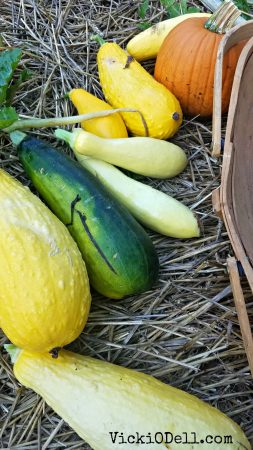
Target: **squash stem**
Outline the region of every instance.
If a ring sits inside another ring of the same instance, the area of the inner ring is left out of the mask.
[[[218,34],[222,34],[226,33],[229,29],[233,27],[236,21],[240,15],[240,11],[236,6],[231,0],[225,0],[221,5],[211,16],[205,23],[205,28],[209,30]]]
[[[7,351],[11,358],[12,363],[14,364],[16,361],[21,351],[21,349],[12,344],[5,344],[4,347],[5,350]]]
[[[141,117],[146,136],[149,135],[146,121],[142,113],[136,109],[126,108],[117,108],[119,109],[108,110],[68,117],[64,117],[48,119],[36,119],[38,118],[31,119],[27,119],[15,121],[12,125],[2,130],[7,133],[18,130],[30,128],[42,128],[64,126],[79,123],[83,121],[101,117],[105,117],[115,113],[128,112],[134,113],[138,113]]]
[[[74,137],[73,133],[72,133],[60,128],[55,130],[54,134],[57,139],[60,139],[69,144],[70,147],[73,148],[74,141],[73,137]]]
[[[10,137],[12,142],[16,147],[25,139],[26,135],[25,133],[18,131],[14,131],[10,133]]]
[[[91,35],[90,38],[91,41],[95,41],[96,42],[101,46],[105,44],[107,42],[99,35]]]

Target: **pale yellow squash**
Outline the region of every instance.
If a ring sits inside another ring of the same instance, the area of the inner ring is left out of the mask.
[[[118,139],[105,139],[83,130],[77,127],[72,133],[59,129],[55,131],[56,137],[65,140],[75,152],[101,160],[142,175],[158,178],[170,178],[176,176],[184,170],[187,164],[187,160],[185,152],[178,146],[172,143],[162,140],[145,137],[137,137]]]
[[[187,238],[198,237],[200,233],[197,219],[191,210],[183,204],[170,196],[141,182],[135,180],[124,174],[118,169],[111,164],[84,156],[75,151],[75,156],[82,165],[97,177],[102,184],[131,212],[136,219],[144,225],[153,230],[164,235],[177,238]]]
[[[156,58],[159,50],[164,40],[170,31],[175,28],[178,24],[189,18],[194,17],[210,17],[210,14],[206,13],[188,13],[179,16],[162,21],[139,33],[130,40],[127,45],[127,51],[138,61],[142,61],[147,60],[152,58]]]
[[[142,113],[147,125],[149,137],[163,139],[167,139],[175,134],[182,122],[182,111],[179,102],[173,94],[166,88],[155,80],[137,61],[133,60],[129,56],[120,46],[115,43],[104,43],[100,48],[97,55],[98,68],[100,80],[104,95],[108,103],[115,108],[131,108],[136,109]],[[127,127],[135,136],[146,136],[146,131],[139,113],[121,113]]]
[[[237,424],[221,412],[200,400],[196,397],[159,381],[148,375],[102,361],[61,350],[57,359],[52,359],[48,354],[34,354],[22,351],[18,354],[10,350],[16,360],[14,367],[14,374],[21,383],[37,392],[94,450],[124,450],[145,448],[155,450],[250,450],[250,444],[242,430]],[[171,437],[180,436],[184,440],[188,435],[188,442],[193,440],[193,431],[198,441],[204,440],[201,444],[186,444],[179,441],[171,443]],[[150,445],[136,444],[137,434],[146,436],[145,442],[150,442],[148,436],[152,436],[154,444]],[[125,436],[127,442],[122,444],[121,433]],[[210,436],[213,437],[213,442],[210,446]],[[158,442],[155,443],[156,432]],[[205,442],[209,435],[209,443]],[[219,437],[216,444],[214,438]],[[134,436],[127,441],[127,437]],[[116,439],[114,445],[112,439]]]
[[[1,233],[0,254],[0,324],[4,332],[13,343],[25,349],[43,352],[66,345],[78,337],[86,322],[90,306],[90,291],[86,268],[76,244],[70,235],[67,229],[31,191],[2,170],[0,170],[0,229]]]

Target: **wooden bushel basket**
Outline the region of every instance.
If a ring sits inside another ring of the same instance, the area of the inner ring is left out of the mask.
[[[251,372],[253,377],[253,338],[245,301],[239,275],[237,261],[242,265],[250,287],[253,293],[253,36],[253,20],[242,25],[235,27],[226,34],[219,47],[216,63],[215,74],[214,95],[213,132],[213,156],[219,156],[221,145],[221,101],[223,56],[228,49],[241,40],[249,39],[240,56],[235,73],[228,115],[225,139],[221,181],[221,187],[213,192],[213,206],[216,213],[223,219],[237,260],[233,257],[227,259],[228,269],[236,308],[244,344]]]

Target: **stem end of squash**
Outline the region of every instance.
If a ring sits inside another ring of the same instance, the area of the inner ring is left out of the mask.
[[[95,41],[96,42],[100,45],[101,45],[101,46],[105,44],[107,42],[99,35],[91,35],[90,38],[91,41]]]
[[[71,148],[73,147],[73,133],[72,133],[60,128],[55,130],[54,134],[57,139],[60,139],[67,143],[68,143]]]
[[[12,142],[15,147],[19,147],[17,146],[26,138],[26,134],[22,132],[18,131],[14,131],[9,134],[11,135],[9,135]]]
[[[13,344],[6,344],[5,343],[4,348],[10,356],[13,364],[15,363],[21,351],[21,349],[20,349]]]

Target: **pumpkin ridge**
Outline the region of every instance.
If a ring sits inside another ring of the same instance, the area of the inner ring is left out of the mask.
[[[184,41],[181,37],[180,42],[176,54],[176,56],[174,51],[171,53],[169,50],[165,53],[164,53],[167,57],[166,59],[169,61],[173,61],[172,68],[170,72],[170,78],[178,79],[181,73],[182,73],[181,68],[180,60],[181,54],[181,48],[184,48],[185,42],[187,39],[187,35],[183,35],[185,36],[185,40]],[[171,89],[179,100],[181,104],[180,100],[181,96],[177,89],[177,86],[169,80],[169,85]],[[181,34],[181,30],[175,30],[176,41],[178,39],[177,35]],[[179,85],[182,86],[181,83],[181,79],[179,79]],[[162,76],[163,78],[163,73]]]
[[[213,102],[214,79],[215,67],[215,63],[217,55],[218,49],[219,44],[223,37],[223,35],[219,35],[215,33],[216,38],[213,44],[214,44],[212,50],[211,59],[212,63],[210,69],[206,78],[206,81],[204,89],[204,95],[202,101],[202,105],[204,112],[207,108],[208,110],[208,105]],[[207,102],[207,106],[206,108],[206,104]]]
[[[202,64],[198,62],[203,60],[202,55],[202,47],[205,53],[206,43],[205,41],[209,38],[207,31],[203,27],[203,39],[199,42],[199,35],[195,34],[194,35],[193,47],[196,52],[196,57],[193,62],[191,69],[189,81],[190,83],[188,96],[186,98],[186,105],[192,105],[192,92],[199,90],[198,84],[199,80],[203,80],[202,72],[206,70],[205,69]],[[187,106],[187,114],[192,114],[191,106]],[[198,104],[198,100],[195,97],[194,102]],[[201,99],[201,103],[200,110],[204,99]],[[195,74],[195,70],[198,74],[197,79]],[[206,21],[201,21],[201,26]],[[198,115],[197,111],[192,113]],[[202,69],[199,73],[199,66]],[[197,66],[197,71],[196,69]]]
[[[181,52],[178,52],[178,56],[182,63],[177,65],[179,69],[177,74],[177,78],[179,78],[178,86],[179,86],[179,92],[176,93],[176,96],[180,96],[181,101],[185,98],[189,99],[191,92],[190,86],[191,80],[191,75],[192,71],[194,68],[194,63],[191,71],[188,71],[188,79],[184,80],[185,77],[183,68],[186,62],[181,60]],[[189,30],[190,34],[187,29],[186,28],[186,32],[184,32],[185,39],[182,43],[181,47],[183,50],[187,47],[186,43],[196,36],[195,35],[196,31],[195,30],[193,26],[193,28]],[[182,30],[178,30],[179,38]],[[188,109],[184,111],[188,114]],[[180,77],[181,74],[181,78],[178,77]]]

